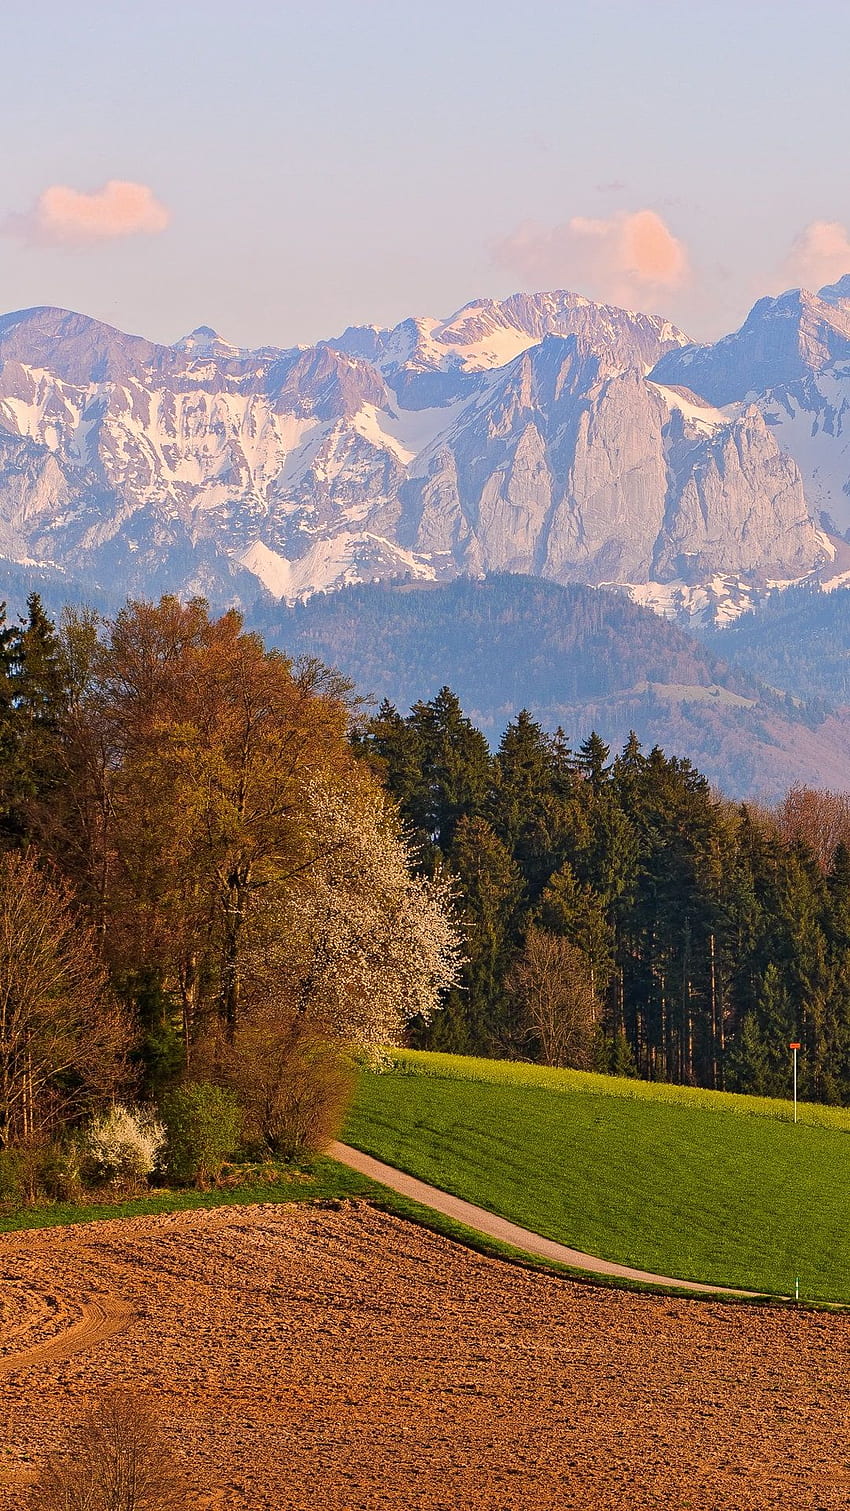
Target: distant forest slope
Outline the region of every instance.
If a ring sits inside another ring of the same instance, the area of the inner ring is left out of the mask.
[[[731,672],[718,655],[683,630],[631,602],[624,594],[578,585],[563,586],[526,576],[501,574],[482,579],[459,579],[439,587],[364,585],[314,597],[289,609],[277,603],[259,605],[250,618],[268,641],[333,662],[372,693],[404,705],[430,695],[448,680],[472,718],[499,734],[506,710],[528,705],[538,717],[625,692],[648,682],[705,687],[719,683],[748,700],[760,697],[757,684],[742,671]]]
[[[80,575],[66,574],[48,564],[33,564],[28,566],[0,557],[0,602],[5,603],[7,621],[11,623],[26,617],[27,598],[33,593],[37,593],[45,610],[53,620],[58,620],[63,608],[68,605],[86,605],[106,617],[116,613],[125,600],[118,591],[109,591],[97,582]]]
[[[838,705],[850,705],[850,588],[841,588],[825,594],[816,587],[803,586],[773,593],[754,610],[725,628],[705,632],[703,637],[707,650],[747,669],[767,684],[802,698],[818,696]]]
[[[402,710],[449,684],[467,713],[495,744],[508,720],[525,706],[550,730],[560,726],[575,744],[594,727],[611,746],[620,747],[633,728],[644,745],[660,744],[670,754],[688,755],[714,783],[733,796],[772,798],[796,781],[850,788],[850,724],[814,702],[802,707],[766,689],[742,667],[731,668],[712,647],[619,594],[577,585],[565,586],[521,576],[501,575],[479,580],[460,579],[439,587],[369,585],[354,587],[292,607],[263,601],[249,617],[249,625],[292,655],[312,655],[342,670],[365,695],[388,699]]]

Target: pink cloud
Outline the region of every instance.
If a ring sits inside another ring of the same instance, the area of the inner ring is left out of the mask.
[[[837,281],[843,274],[850,272],[850,241],[846,227],[838,221],[812,221],[796,237],[782,269],[781,287],[801,286],[813,291],[826,284]]]
[[[679,288],[690,279],[688,251],[656,212],[646,208],[633,212],[620,212],[606,219],[574,217],[567,222],[550,228],[527,221],[495,248],[495,260],[537,288],[564,286],[618,304],[638,303],[652,293]]]
[[[158,234],[166,229],[170,221],[170,212],[157,198],[149,186],[131,181],[109,180],[99,189],[89,193],[78,191],[64,185],[53,185],[44,190],[32,208],[27,213],[8,215],[2,225],[4,232],[39,245],[83,245],[140,234]]]

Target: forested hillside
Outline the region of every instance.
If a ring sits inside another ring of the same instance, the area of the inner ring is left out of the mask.
[[[462,989],[450,992],[445,1009],[416,1036],[420,1046],[526,1057],[728,1089],[782,1095],[788,1090],[788,1041],[800,1038],[803,1095],[826,1101],[850,1101],[850,828],[845,803],[801,791],[776,815],[713,798],[706,780],[689,760],[642,748],[634,736],[615,757],[595,734],[573,751],[560,735],[549,736],[527,712],[508,723],[495,755],[448,688],[404,717],[386,702],[358,740],[358,749],[388,783],[419,846],[426,873],[446,867],[458,878],[468,957]]]
[[[802,1039],[801,1091],[816,1100],[850,1102],[850,806],[846,796],[796,788],[776,812],[737,806],[714,793],[695,763],[631,736],[614,756],[597,732],[577,742],[521,710],[490,744],[447,687],[402,713],[386,700],[371,718],[338,673],[314,659],[295,663],[246,630],[233,610],[214,620],[203,601],[126,605],[112,621],[69,610],[56,628],[33,595],[22,623],[0,627],[0,1173],[5,1150],[54,1151],[123,1097],[180,1111],[176,1126],[241,1129],[245,1147],[281,1154],[320,1143],[326,1123],[305,1133],[302,1108],[343,1105],[351,1049],[401,1040],[766,1094],[786,1089],[788,1039]],[[604,689],[611,668],[605,651],[631,628],[632,670],[669,636],[682,677],[710,676],[717,668],[678,633],[624,602],[579,589],[560,644],[572,647],[574,689]],[[510,582],[452,587],[459,602],[467,593],[498,644],[512,617]],[[526,610],[518,622],[533,660],[532,613],[556,590],[525,582]],[[149,1137],[145,1110],[128,1113],[137,1147]]]
[[[508,574],[478,579],[463,578],[441,587],[363,585],[320,596],[291,608],[265,603],[250,616],[271,642],[296,645],[351,673],[356,662],[358,685],[409,704],[430,684],[438,666],[462,672],[457,691],[477,712],[491,712],[517,696],[540,712],[608,697],[643,682],[708,686],[723,680],[731,690],[751,698],[759,696],[756,684],[742,672],[730,673],[719,657],[678,627],[633,604],[625,595],[577,585],[560,586],[540,579]]]
[[[773,686],[801,698],[818,697],[836,705],[850,704],[850,588],[839,588],[827,594],[815,586],[802,586],[774,592],[751,612],[722,629],[705,632],[703,638],[707,649]]]
[[[621,746],[634,729],[643,743],[694,760],[714,784],[734,797],[776,798],[796,780],[850,788],[850,726],[831,716],[822,700],[798,701],[770,691],[740,666],[732,667],[696,637],[631,602],[622,594],[576,585],[562,586],[527,577],[507,575],[440,586],[357,586],[290,608],[264,601],[249,621],[290,654],[312,655],[343,670],[364,694],[387,698],[403,709],[448,683],[491,743],[496,743],[507,719],[527,706],[550,732],[561,725],[576,742],[595,728],[612,747]]]

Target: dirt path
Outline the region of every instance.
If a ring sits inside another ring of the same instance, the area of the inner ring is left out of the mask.
[[[730,1295],[756,1299],[761,1293],[680,1279],[644,1271],[599,1258],[546,1238],[473,1204],[441,1190],[342,1143],[334,1142],[327,1151],[329,1156],[369,1178],[467,1227],[527,1253],[546,1258],[592,1274],[605,1275],[706,1295]]]

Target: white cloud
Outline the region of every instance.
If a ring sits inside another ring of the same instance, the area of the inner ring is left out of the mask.
[[[844,273],[850,273],[850,241],[846,227],[841,222],[818,220],[808,224],[795,239],[783,266],[780,280],[783,288],[800,286],[815,291],[824,285],[837,281]]]

